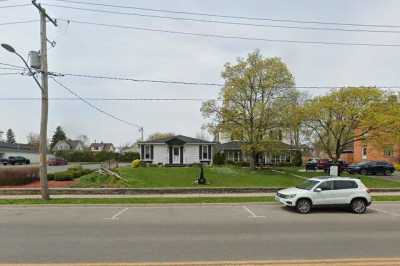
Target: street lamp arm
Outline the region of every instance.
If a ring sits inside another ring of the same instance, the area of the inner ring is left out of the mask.
[[[35,74],[30,67],[24,58],[19,53],[15,51],[14,53],[22,60],[32,77],[35,81],[37,85],[38,85],[42,92],[43,93],[44,91],[40,83],[35,76]]]

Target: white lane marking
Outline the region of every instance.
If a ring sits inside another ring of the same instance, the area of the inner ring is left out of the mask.
[[[392,216],[396,217],[400,217],[400,214],[398,213],[391,212],[379,209],[373,208],[368,208],[371,210],[382,213]]]
[[[107,220],[118,220],[120,216],[121,215],[129,209],[128,207],[126,208],[125,208],[116,213],[115,215],[110,218],[104,218]]]
[[[253,218],[265,218],[265,216],[259,216],[256,214],[251,210],[247,207],[246,206],[242,206],[244,210],[251,214],[252,215],[248,217]]]

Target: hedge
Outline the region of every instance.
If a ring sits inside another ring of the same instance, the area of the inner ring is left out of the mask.
[[[48,180],[63,181],[68,181],[76,179],[76,178],[80,178],[81,176],[86,175],[92,172],[94,170],[84,169],[80,166],[78,167],[73,167],[68,169],[67,171],[59,172],[48,175]]]
[[[0,169],[0,186],[12,186],[23,185],[28,184],[39,178],[39,168],[37,167],[5,167]]]
[[[136,152],[131,152],[123,154],[111,152],[107,152],[101,151],[103,152],[80,151],[59,151],[54,154],[58,157],[63,158],[69,162],[102,162],[110,160],[116,160],[120,162],[131,162],[136,159],[139,159],[140,155]]]

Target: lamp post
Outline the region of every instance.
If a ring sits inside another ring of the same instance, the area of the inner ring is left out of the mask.
[[[42,199],[47,200],[49,199],[48,183],[47,178],[47,116],[48,100],[46,91],[37,79],[34,73],[31,68],[26,61],[11,45],[2,43],[1,45],[5,50],[18,56],[22,60],[29,72],[32,77],[35,81],[38,86],[41,90],[42,96],[42,109],[41,118],[40,141],[40,175],[41,191]],[[44,74],[42,71],[42,75]]]

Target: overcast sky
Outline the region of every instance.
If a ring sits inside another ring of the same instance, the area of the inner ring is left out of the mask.
[[[223,82],[220,75],[224,65],[257,49],[266,57],[279,56],[294,74],[297,86],[352,85],[399,85],[399,47],[373,47],[291,44],[185,36],[164,33],[107,28],[59,21],[58,29],[48,23],[48,38],[57,42],[56,47],[49,50],[49,70],[68,73],[108,75],[147,79],[175,80],[205,82]],[[319,1],[293,0],[253,0],[239,1],[217,0],[139,0],[131,1],[103,0],[102,3],[134,6],[139,7],[266,18],[340,22],[344,23],[400,25],[399,17],[400,1],[352,0]],[[400,34],[353,32],[315,31],[216,24],[143,17],[93,13],[47,6],[47,11],[53,17],[167,30],[242,36],[258,38],[316,41],[379,43],[391,43],[400,44]],[[96,102],[96,105],[120,118],[143,126],[146,135],[156,132],[173,132],[194,137],[199,133],[204,122],[200,112],[201,102]],[[137,129],[103,115],[79,101],[52,101],[49,110],[49,132],[50,138],[57,125],[61,125],[72,140],[83,133],[93,141],[112,142],[116,145],[135,142],[140,135]],[[103,80],[60,77],[58,80],[84,97],[129,98],[216,98],[220,88],[209,86],[168,85],[153,83],[137,83],[126,81]],[[26,136],[31,132],[39,133],[40,101],[6,101],[0,100],[0,130],[13,129],[19,142],[26,142]],[[0,26],[0,42],[10,43],[25,56],[31,50],[40,50],[39,23]],[[11,97],[40,97],[39,90],[29,77],[0,75],[0,98]],[[38,13],[33,6],[0,9],[0,23],[32,19],[38,19]],[[224,20],[215,18],[155,12],[86,6],[47,0],[41,2],[145,14]],[[229,21],[277,25],[324,27],[320,25],[225,19]],[[49,92],[51,97],[72,97],[69,93],[50,80]],[[21,65],[18,57],[2,50],[0,54],[0,62]],[[0,1],[0,6],[27,3],[23,0]],[[312,94],[324,94],[326,89],[307,90]],[[400,31],[400,27],[382,29]],[[329,25],[325,27],[356,28]],[[0,69],[0,74],[13,71]]]

